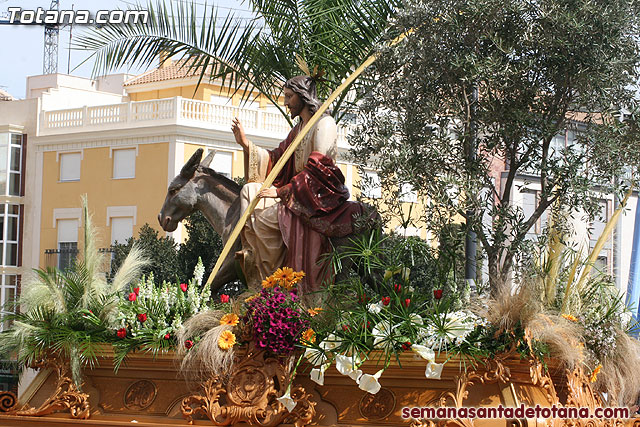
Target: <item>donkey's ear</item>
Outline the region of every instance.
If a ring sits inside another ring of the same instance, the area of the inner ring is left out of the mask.
[[[211,150],[207,156],[205,158],[200,164],[201,166],[206,167],[208,168],[216,153],[216,150]]]
[[[180,176],[186,179],[190,179],[193,177],[202,157],[203,153],[203,149],[199,147],[191,157],[185,164],[180,172]]]

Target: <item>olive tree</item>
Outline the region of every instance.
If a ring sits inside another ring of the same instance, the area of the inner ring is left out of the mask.
[[[516,257],[526,243],[526,233],[553,204],[594,213],[595,186],[602,191],[618,191],[630,181],[621,178],[636,170],[640,153],[635,115],[623,120],[618,113],[623,106],[631,112],[635,108],[638,56],[638,1],[623,0],[409,0],[397,16],[395,32],[410,32],[400,44],[380,48],[379,59],[369,71],[370,84],[362,100],[358,122],[352,139],[354,159],[378,171],[384,192],[397,195],[399,187],[406,183],[419,193],[425,207],[418,219],[433,229],[452,221],[452,213],[459,215],[474,232],[487,257],[492,291],[511,276]],[[536,207],[529,216],[512,202],[519,176],[527,173],[541,185]],[[573,142],[565,147],[553,145],[554,136],[567,130],[576,132]],[[397,197],[384,199],[388,210],[408,214]]]

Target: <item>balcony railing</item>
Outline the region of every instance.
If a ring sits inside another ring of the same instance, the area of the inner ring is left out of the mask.
[[[133,102],[59,110],[45,111],[41,112],[40,135],[50,135],[99,130],[105,130],[173,124],[220,130],[229,132],[232,119],[237,116],[242,122],[247,133],[262,136],[282,139],[290,129],[290,125],[280,113],[257,109],[243,108],[177,97],[172,98]],[[338,144],[342,146],[346,144],[346,129],[342,127],[338,131]]]
[[[45,255],[45,268],[54,267],[63,270],[71,266],[77,258],[79,251],[78,249],[45,249],[44,253]],[[110,247],[108,248],[99,248],[99,253],[114,253],[113,249]],[[110,271],[111,263],[111,256],[107,256],[106,259],[107,265],[105,265],[106,271]]]

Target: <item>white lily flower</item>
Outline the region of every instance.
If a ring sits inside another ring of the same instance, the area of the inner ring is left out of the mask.
[[[410,269],[406,267],[402,269],[402,278],[405,280],[409,280],[410,273]]]
[[[355,357],[349,357],[345,355],[336,355],[336,369],[343,375],[348,376],[357,382],[359,377],[362,375],[362,371],[356,368],[360,362],[359,358]]]
[[[320,368],[313,368],[310,373],[310,379],[320,385],[324,385],[324,374],[326,370],[330,365],[329,364],[325,364],[320,366]]]
[[[426,346],[415,344],[411,345],[411,350],[424,359],[428,361],[433,362],[435,359],[435,351],[430,348]]]
[[[444,364],[440,364],[436,363],[430,361],[426,366],[425,375],[427,379],[440,379]]]
[[[416,324],[423,325],[424,323],[424,322],[421,316],[415,313],[411,313],[413,314],[410,314],[409,318],[412,322]]]
[[[340,338],[336,337],[335,334],[329,334],[326,339],[322,341],[319,345],[323,350],[328,351],[333,350],[338,347],[341,343],[342,342]]]
[[[317,349],[318,348],[307,347],[303,356],[315,367],[319,366],[327,362],[327,357],[325,353],[321,350]]]
[[[297,402],[292,399],[290,395],[290,386],[282,397],[275,399],[278,401],[290,412],[294,409],[297,404]]]
[[[378,381],[384,370],[385,369],[380,369],[377,373],[373,375],[367,374],[362,374],[358,380],[358,385],[360,389],[364,391],[372,394],[376,394],[381,389],[381,385]]]
[[[367,307],[368,311],[373,314],[378,314],[382,311],[383,305],[381,301],[380,302],[373,304],[375,303],[369,303]]]
[[[374,326],[372,330],[372,334],[374,338],[374,348],[380,348],[384,346],[380,344],[385,344],[385,341],[390,341],[389,339],[391,331],[391,325],[389,321],[383,320]]]

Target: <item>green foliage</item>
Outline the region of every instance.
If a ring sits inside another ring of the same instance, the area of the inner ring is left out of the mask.
[[[159,232],[145,223],[141,228],[138,237],[128,239],[126,244],[117,243],[113,245],[112,274],[119,269],[123,261],[128,255],[134,245],[140,248],[150,260],[150,264],[143,270],[143,274],[147,275],[152,274],[158,283],[180,281],[183,270],[180,268],[181,264],[178,257],[177,243],[170,237],[160,237]]]
[[[178,251],[178,262],[180,266],[180,279],[185,280],[191,276],[200,258],[205,268],[205,281],[209,276],[217,259],[222,251],[223,245],[221,237],[215,231],[200,211],[196,211],[184,220],[184,225],[188,235],[187,239],[180,247]]]
[[[638,127],[633,113],[626,122],[614,119],[621,107],[635,111],[635,85],[638,79],[638,3],[621,0],[545,0],[540,2],[488,0],[470,2],[463,0],[410,0],[398,14],[396,32],[413,31],[402,43],[381,49],[380,56],[368,72],[372,82],[363,95],[357,128],[352,139],[354,160],[378,171],[382,186],[385,215],[428,227],[436,234],[459,214],[476,233],[488,260],[489,275],[493,291],[510,276],[516,255],[527,248],[526,234],[554,201],[571,209],[582,208],[595,215],[596,183],[603,192],[617,192],[625,181],[612,179],[631,169],[635,173],[639,163]],[[540,192],[534,212],[526,216],[511,198],[521,184],[516,178],[525,174],[537,176],[526,181],[539,183]],[[407,205],[399,199],[398,188],[400,183],[412,185],[425,209],[407,216]],[[553,144],[554,137],[568,132],[571,141],[564,148]],[[630,155],[611,156],[623,152]]]
[[[146,263],[136,246],[132,249],[110,283],[105,280],[105,272],[100,269],[105,263],[95,244],[95,234],[85,199],[83,199],[84,227],[84,245],[81,258],[64,271],[53,268],[35,270],[35,275],[24,283],[23,292],[18,303],[21,311],[7,318],[13,322],[11,329],[0,333],[0,359],[16,359],[21,368],[31,366],[41,359],[58,358],[64,363],[69,363],[74,381],[79,385],[81,381],[81,367],[87,364],[92,365],[96,362],[100,344],[108,339],[110,325],[117,312],[118,293],[140,274],[141,270]]]
[[[204,268],[200,258],[193,272],[193,277],[186,283],[171,283],[165,282],[155,286],[153,274],[131,286],[126,294],[121,295],[118,307],[118,313],[115,325],[118,330],[112,336],[115,353],[114,362],[116,371],[128,353],[136,349],[150,352],[154,355],[161,351],[166,351],[175,345],[176,334],[186,320],[208,308],[211,293],[209,285],[202,286]],[[118,336],[118,331],[126,333],[123,337]]]

